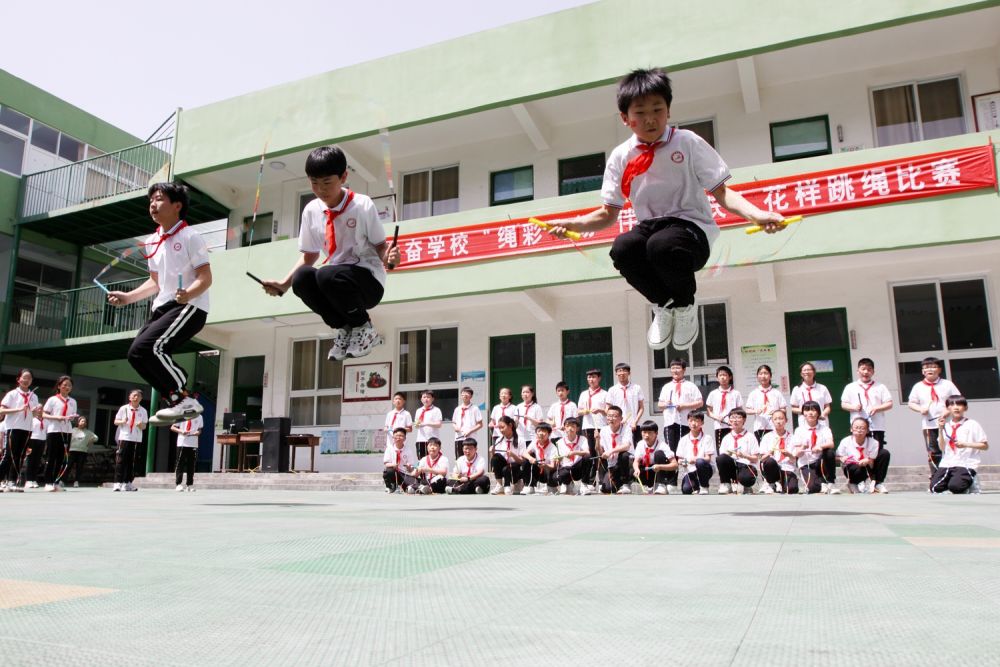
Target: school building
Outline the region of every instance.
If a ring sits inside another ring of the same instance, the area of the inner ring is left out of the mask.
[[[500,387],[534,383],[543,406],[555,401],[554,384],[565,378],[579,396],[587,367],[603,368],[607,388],[615,362],[628,361],[652,411],[675,351],[652,353],[644,342],[651,309],[614,270],[607,253],[613,236],[636,221],[625,210],[616,229],[576,244],[549,238],[528,221],[597,207],[605,158],[628,136],[615,105],[615,82],[632,68],[658,66],[670,71],[674,92],[670,122],[695,131],[717,148],[734,172],[730,183],[761,206],[806,217],[775,236],[745,234],[746,226],[717,212],[723,231],[699,280],[700,338],[688,354],[690,373],[708,394],[718,365],[730,365],[744,397],[753,387],[756,366],[769,363],[785,396],[798,381],[798,364],[812,360],[835,399],[834,435],[848,433],[839,398],[861,357],[870,357],[896,403],[886,422],[894,466],[926,462],[917,415],[904,407],[924,356],[939,356],[988,433],[999,433],[1000,218],[995,144],[1000,134],[1000,2],[897,0],[797,6],[794,13],[768,11],[734,0],[670,8],[652,0],[598,2],[179,112],[169,125],[170,147],[142,141],[116,154],[114,142],[92,142],[107,154],[30,175],[27,165],[0,178],[4,207],[17,194],[8,244],[13,247],[4,316],[3,377],[24,365],[87,378],[78,393],[96,418],[99,389],[136,382],[123,354],[147,310],[113,311],[90,281],[127,238],[150,231],[144,187],[153,176],[173,176],[194,188],[193,218],[215,241],[209,322],[184,358],[206,398],[217,431],[226,412],[246,413],[250,419],[290,416],[294,431],[323,436],[318,470],[377,470],[381,457],[347,452],[374,449],[392,391],[407,391],[412,412],[423,388],[433,388],[447,420],[467,383],[488,412]],[[312,195],[302,167],[311,148],[336,143],[348,154],[351,188],[374,197],[390,235],[398,223],[403,264],[389,276],[384,300],[372,313],[387,342],[364,359],[330,362],[330,332],[293,294],[270,298],[245,273],[280,280],[296,260],[299,217]],[[33,297],[16,297],[25,260],[54,265],[38,247],[60,249],[71,284],[39,285]],[[26,105],[39,91],[0,101],[0,106],[64,130]],[[148,465],[165,470],[173,459],[163,432]],[[199,454],[204,466],[220,461],[213,435],[206,432]],[[123,261],[113,277],[127,285],[142,269]],[[262,152],[265,148],[258,215],[252,222]],[[114,187],[90,192],[95,171]],[[152,165],[139,169],[136,152],[153,152]],[[992,450],[983,462],[1000,462]]]

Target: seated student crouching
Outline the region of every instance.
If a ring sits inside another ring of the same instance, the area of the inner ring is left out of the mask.
[[[466,438],[462,444],[463,455],[456,460],[452,476],[447,482],[445,490],[446,494],[485,494],[489,492],[489,479],[486,473],[486,459],[478,454],[478,442],[472,438]]]
[[[940,463],[931,478],[929,492],[936,494],[941,494],[949,491],[953,494],[977,493],[979,489],[976,470],[980,462],[980,452],[988,450],[988,442],[986,433],[978,422],[965,416],[969,406],[967,400],[961,395],[951,395],[945,402],[946,413],[938,417],[938,427],[939,445],[942,452]]]
[[[758,442],[753,434],[745,430],[746,412],[741,408],[734,408],[729,414],[730,431],[722,440],[717,462],[720,480],[719,494],[738,493],[741,487],[744,494],[752,494],[759,477],[758,464],[760,456]]]
[[[788,417],[785,407],[771,411],[769,416],[772,430],[765,432],[761,438],[759,451],[761,456],[760,468],[765,479],[764,494],[776,493],[797,494],[799,490],[796,461],[792,453],[793,447],[793,434],[787,430]]]
[[[587,438],[581,434],[581,421],[576,417],[571,417],[564,420],[563,427],[564,436],[557,444],[559,466],[558,475],[559,486],[558,490],[561,495],[569,494],[574,484],[578,487],[577,495],[589,495],[594,492],[594,487],[589,484],[589,480],[593,479],[592,469],[595,462],[591,454],[590,444]]]
[[[640,425],[641,437],[632,462],[634,476],[644,491],[658,495],[667,495],[671,493],[678,493],[677,480],[678,462],[668,443],[659,437],[659,428],[655,422],[647,420]]]
[[[680,438],[676,452],[678,463],[685,473],[681,481],[681,492],[685,495],[709,495],[709,482],[713,474],[712,462],[716,457],[716,449],[714,438],[707,438],[703,430],[705,413],[701,411],[696,411],[689,414],[687,420],[689,432]]]
[[[853,494],[865,492],[872,493],[888,493],[884,484],[889,465],[890,454],[887,449],[880,449],[879,442],[870,435],[868,418],[856,417],[851,424],[851,435],[844,438],[840,443],[836,451],[836,458],[848,479],[847,489]]]
[[[383,460],[384,467],[383,478],[387,493],[393,493],[404,492],[416,485],[416,479],[413,475],[416,462],[412,460],[411,454],[405,450],[406,428],[398,427],[392,431],[392,441],[386,449]]]

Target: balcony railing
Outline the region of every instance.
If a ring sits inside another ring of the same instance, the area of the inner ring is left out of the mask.
[[[12,308],[8,345],[12,346],[44,343],[73,338],[119,333],[138,330],[144,323],[150,307],[146,300],[117,308],[106,303],[106,294],[99,288],[95,286],[54,293],[16,296]],[[138,278],[106,285],[109,290],[129,291],[143,283],[147,278]]]
[[[43,214],[52,211],[131,192],[146,190],[153,176],[165,168],[169,170],[173,146],[173,136],[99,156],[53,169],[26,175],[22,179],[22,195],[18,215],[22,219]],[[170,180],[168,174],[161,180]]]

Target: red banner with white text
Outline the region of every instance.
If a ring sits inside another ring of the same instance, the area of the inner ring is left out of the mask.
[[[730,186],[759,208],[779,212],[785,216],[814,214],[952,194],[964,191],[997,186],[996,167],[992,145],[986,145],[858,165]],[[399,236],[401,263],[397,270],[423,268],[542,252],[571,249],[571,242],[553,237],[525,218],[506,219],[462,227]],[[632,229],[638,222],[629,205],[619,214],[618,223],[594,234],[588,234],[574,245],[583,247],[609,243],[619,234]],[[723,228],[747,223],[720,207],[711,195],[707,195],[715,221]],[[536,216],[542,221],[571,217],[589,212],[594,207]]]

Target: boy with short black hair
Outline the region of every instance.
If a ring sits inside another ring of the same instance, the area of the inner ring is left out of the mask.
[[[726,435],[730,434],[731,428],[729,417],[731,411],[737,408],[742,408],[743,404],[742,397],[739,391],[733,388],[733,372],[727,365],[721,365],[716,372],[716,376],[719,386],[708,394],[705,405],[707,414],[715,422],[714,431],[717,451],[721,452],[721,444]]]
[[[559,493],[564,494],[568,493],[569,485],[576,481],[580,484],[579,495],[589,495],[594,491],[587,481],[591,479],[591,451],[589,441],[580,434],[580,420],[576,417],[566,418],[563,424],[565,435],[559,442],[557,446],[560,466],[558,472],[558,476],[560,484]]]
[[[448,458],[441,453],[441,442],[436,438],[432,437],[427,440],[427,455],[419,461],[414,474],[418,481],[418,492],[425,495],[436,493],[440,494],[445,492],[449,463]]]
[[[106,298],[115,307],[137,302],[154,295],[150,317],[133,340],[127,355],[128,361],[140,376],[162,395],[170,406],[156,412],[154,425],[162,425],[194,417],[204,409],[186,387],[188,378],[183,368],[172,359],[173,352],[195,336],[205,326],[209,305],[208,289],[213,282],[207,246],[201,235],[188,226],[186,220],[189,203],[188,189],[180,184],[163,182],[151,185],[148,191],[150,216],[158,225],[158,230],[143,243],[143,256],[148,262],[150,278],[131,292],[111,291]]]
[[[801,416],[804,421],[794,432],[792,454],[797,460],[796,465],[805,483],[807,494],[823,493],[840,494],[834,485],[827,483],[824,473],[827,458],[824,454],[828,451],[834,451],[835,445],[832,433],[829,428],[821,423],[820,418],[823,410],[817,401],[807,401],[801,405]]]
[[[452,416],[455,440],[455,450],[456,458],[460,457],[462,444],[466,438],[471,437],[483,427],[483,416],[478,406],[471,403],[474,392],[471,387],[465,386],[460,391],[460,403],[455,409]]]
[[[549,408],[546,421],[552,426],[552,434],[551,438],[553,443],[558,443],[560,439],[564,436],[563,425],[566,419],[576,417],[578,413],[577,405],[573,401],[569,400],[569,386],[565,381],[561,381],[556,384],[555,390],[557,395],[557,402],[552,404]]]
[[[637,445],[635,457],[633,461],[633,475],[648,492],[657,495],[668,495],[668,493],[677,493],[677,474],[678,464],[673,451],[666,442],[659,437],[659,430],[655,422],[648,420],[641,425],[641,442]]]
[[[842,440],[836,451],[837,461],[840,462],[845,475],[848,479],[848,490],[853,494],[866,491],[870,493],[887,493],[884,481],[889,466],[890,452],[884,448],[880,450],[877,441],[870,437],[869,423],[866,418],[860,416],[854,418],[851,423],[851,434]]]
[[[539,495],[549,495],[554,493],[558,484],[556,454],[557,456],[557,448],[550,440],[552,429],[547,422],[541,422],[535,428],[535,440],[526,450],[524,454],[526,460],[525,470],[522,474],[527,483],[522,492],[523,495],[532,495],[538,490]],[[542,489],[537,489],[538,482],[542,482]]]
[[[203,418],[199,415],[192,419],[171,425],[170,430],[178,434],[175,477],[176,491],[181,492],[185,491],[190,492],[195,491],[193,482],[199,442],[198,441],[203,428]],[[186,486],[181,483],[186,473]]]
[[[688,433],[687,418],[691,410],[701,408],[704,404],[700,389],[696,385],[685,378],[686,370],[688,365],[686,360],[682,358],[676,358],[670,361],[669,369],[671,374],[671,381],[664,384],[661,390],[657,406],[663,411],[664,435],[672,452],[676,452],[680,438]]]
[[[639,428],[645,409],[645,398],[642,388],[636,383],[632,382],[630,377],[631,369],[629,363],[621,362],[615,365],[615,372],[617,381],[607,393],[605,410],[609,406],[617,406],[620,410],[624,425],[630,435],[633,444],[638,443],[641,437]]]
[[[697,410],[688,414],[688,422],[689,432],[680,438],[676,454],[679,464],[686,470],[681,485],[681,490],[684,495],[698,494],[703,495],[709,495],[709,484],[713,473],[712,466],[712,461],[716,456],[717,451],[713,439],[706,437],[703,428],[705,415],[703,411]]]
[[[622,409],[616,405],[609,405],[606,409],[608,424],[601,430],[597,453],[599,457],[597,461],[596,474],[601,493],[616,493],[620,495],[630,494],[631,472],[630,464],[634,447],[631,435],[622,420]]]
[[[440,431],[443,421],[441,410],[434,405],[435,393],[431,389],[426,389],[421,394],[421,400],[422,406],[416,413],[414,424],[416,432],[416,447],[418,460],[426,456],[426,444],[430,437],[440,438]]]
[[[264,291],[273,296],[282,296],[289,288],[334,331],[334,340],[328,358],[339,361],[349,357],[363,357],[385,341],[372,324],[368,311],[378,305],[384,294],[387,269],[399,264],[398,247],[387,246],[385,232],[375,205],[369,197],[346,188],[348,169],[345,155],[339,147],[324,146],[314,149],[306,159],[305,170],[316,198],[303,209],[298,243],[301,256],[282,281],[265,280],[262,284]],[[319,269],[314,266],[323,250],[328,255]]]
[[[976,491],[976,470],[980,461],[979,452],[988,450],[988,442],[986,434],[978,422],[966,417],[968,406],[967,400],[959,394],[946,398],[947,415],[941,415],[938,419],[940,443],[940,448],[943,452],[939,468],[932,477],[930,487],[931,493],[942,493],[949,490],[953,495]]]
[[[887,387],[874,379],[874,361],[867,357],[859,360],[857,367],[858,379],[845,387],[841,397],[841,408],[850,413],[851,424],[859,417],[865,419],[868,423],[870,436],[877,441],[880,451],[885,445],[885,418],[884,413],[893,407],[893,400]]]
[[[486,494],[489,490],[489,480],[486,474],[485,460],[477,452],[478,442],[472,438],[467,438],[463,444],[463,456],[456,461],[454,469],[455,478],[449,481],[445,491],[449,494]]]
[[[914,385],[909,394],[908,408],[922,415],[922,433],[927,453],[929,467],[932,475],[938,470],[943,454],[939,446],[939,419],[948,413],[946,402],[949,397],[960,395],[959,389],[950,381],[941,377],[944,367],[943,360],[929,356],[921,361],[922,380]]]
[[[586,371],[587,386],[581,394],[577,403],[578,411],[578,416],[581,420],[581,433],[588,443],[596,443],[599,432],[606,424],[605,409],[607,393],[601,386],[602,371],[595,368]]]
[[[752,493],[758,476],[757,464],[760,457],[759,444],[753,434],[745,430],[746,412],[741,408],[735,408],[729,412],[731,430],[723,439],[717,462],[720,479],[720,495],[738,492],[737,483],[743,487],[743,494]]]
[[[383,459],[384,466],[383,477],[387,493],[405,492],[416,483],[412,475],[416,464],[405,450],[406,430],[402,427],[396,427],[392,433],[392,440],[387,447]]]
[[[792,456],[793,442],[793,434],[787,428],[788,417],[785,406],[772,411],[768,419],[773,428],[765,433],[760,442],[761,470],[766,482],[764,489],[765,494],[774,493],[798,494],[798,478],[796,472],[796,459]]]
[[[710,254],[711,244],[720,234],[705,192],[711,192],[720,206],[771,233],[782,229],[780,213],[762,211],[726,185],[732,175],[720,156],[694,132],[668,127],[672,94],[671,81],[661,69],[639,69],[631,72],[619,83],[617,99],[621,120],[634,134],[612,151],[606,165],[601,196],[604,206],[576,219],[552,221],[551,233],[562,237],[566,231],[594,232],[614,224],[628,199],[640,224],[615,238],[610,254],[616,268],[630,284],[653,305],[653,320],[646,335],[650,348],[661,349],[671,344],[678,350],[690,349],[698,334],[695,273],[704,266]]]

